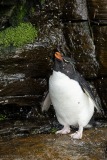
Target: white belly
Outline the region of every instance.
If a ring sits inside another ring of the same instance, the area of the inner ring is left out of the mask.
[[[53,71],[53,75],[50,77],[49,82],[49,91],[51,100],[53,105],[56,112],[56,116],[57,116],[59,122],[63,125],[67,124],[70,125],[74,125],[78,124],[87,125],[89,121],[93,114],[94,110],[94,105],[92,101],[82,90],[80,86],[77,81],[71,79],[67,76],[64,74],[60,72]]]

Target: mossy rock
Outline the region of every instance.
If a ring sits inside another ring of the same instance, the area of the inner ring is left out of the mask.
[[[2,114],[0,114],[0,121],[2,121],[6,119],[6,116]]]
[[[5,30],[0,32],[0,46],[5,47],[13,46],[15,47],[19,47],[24,45],[25,44],[29,43],[33,43],[35,39],[37,36],[37,29],[30,23],[20,23],[19,26],[18,26],[14,28],[15,27],[10,27],[6,29]]]

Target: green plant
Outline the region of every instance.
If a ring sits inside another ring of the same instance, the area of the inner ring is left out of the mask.
[[[35,29],[35,27],[30,23],[20,23],[19,26],[18,26],[14,28],[15,27],[10,27],[6,29],[5,30],[0,32],[0,46],[7,47],[12,46],[19,47],[25,45],[23,44],[32,43],[34,41],[37,36],[37,29]]]
[[[0,121],[2,121],[6,119],[6,116],[1,114],[0,115]]]
[[[31,15],[34,15],[35,11],[34,7],[32,7],[30,11]]]
[[[41,0],[41,4],[43,4],[45,1],[46,0]]]
[[[51,133],[54,133],[58,130],[56,128],[52,128],[51,131]]]

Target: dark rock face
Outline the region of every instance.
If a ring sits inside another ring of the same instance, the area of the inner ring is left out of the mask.
[[[55,1],[50,0],[46,0],[45,10],[47,13],[52,12],[54,13],[52,14],[55,14],[65,21],[80,20],[87,20],[87,13],[86,0],[79,0],[81,1],[75,0],[70,1],[66,0],[68,1],[64,0],[58,0],[60,1],[54,0]]]
[[[77,64],[77,67],[80,72],[87,78],[95,78],[97,76],[98,70],[98,63],[96,59],[95,50],[95,46],[92,38],[90,34],[90,30],[87,22],[82,22],[78,23],[70,23],[66,24],[64,30],[64,34],[66,38],[67,44],[68,45],[71,52],[71,54],[74,58]],[[92,72],[88,72],[89,69]],[[88,70],[86,69],[88,68]]]
[[[49,55],[50,55],[50,50],[45,47],[45,49],[42,45],[41,47],[35,44],[35,46],[32,50],[29,46],[29,49],[24,49],[20,51],[16,50],[13,55],[8,53],[8,55],[1,55],[0,62],[1,62],[0,69],[0,103],[3,105],[7,105],[11,104],[18,105],[19,107],[30,106],[28,107],[38,106],[42,100],[42,96],[47,89],[47,79],[49,76],[51,71]]]
[[[87,0],[89,11],[90,18],[94,20],[107,20],[107,1],[105,0],[102,1],[98,0]]]
[[[63,7],[63,19],[65,19],[65,21],[80,20],[87,20],[88,19],[87,8],[86,0],[82,0],[78,1],[79,0],[74,0],[72,1],[65,1],[65,3]]]
[[[36,11],[32,8],[34,13],[27,16],[28,20],[34,24],[39,27],[39,32],[37,41],[32,45],[27,45],[20,49],[0,51],[0,99],[1,107],[4,107],[6,105],[16,105],[20,107],[27,106],[40,107],[40,103],[42,99],[44,93],[48,88],[48,79],[51,73],[52,64],[50,60],[50,56],[54,50],[59,49],[63,53],[68,56],[74,58],[76,62],[76,66],[80,73],[84,75],[87,80],[91,80],[95,85],[97,91],[100,96],[104,110],[107,111],[107,99],[106,101],[107,93],[106,87],[107,71],[107,58],[106,54],[107,46],[107,29],[106,25],[102,27],[102,24],[106,24],[105,12],[102,12],[102,17],[100,13],[105,10],[105,4],[107,5],[106,0],[101,6],[101,2],[96,3],[96,1],[77,0],[69,1],[61,0],[57,1],[47,0],[42,3],[38,0],[35,4],[34,1],[29,2],[30,10],[34,4]],[[16,1],[11,1],[10,3],[5,1],[0,1],[0,7],[9,5],[10,7],[15,6]],[[1,20],[1,30],[4,25],[4,29],[7,23],[3,23]],[[11,20],[14,10],[11,10],[12,14],[9,16]],[[28,1],[26,1],[25,6],[28,6]],[[9,21],[10,25],[14,21]],[[92,13],[90,12],[92,8]]]
[[[93,27],[93,31],[95,39],[94,40],[96,48],[96,55],[99,62],[100,67],[99,68],[99,76],[107,76],[107,53],[106,55],[107,47],[107,26],[98,26],[94,25]]]
[[[103,78],[103,77],[99,79],[95,82],[96,87],[98,88],[98,92],[100,97],[102,101],[102,103],[105,107],[105,112],[107,112],[106,108],[107,110],[106,105],[107,107],[107,97],[106,99],[107,91],[107,78]]]

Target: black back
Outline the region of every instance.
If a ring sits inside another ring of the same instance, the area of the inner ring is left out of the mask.
[[[91,98],[94,102],[97,108],[98,112],[103,112],[102,110],[101,103],[100,99],[98,95],[95,97],[95,95],[93,93],[91,87],[90,89],[90,84],[84,79],[82,75],[80,75],[80,74],[75,68],[74,61],[67,57],[63,57],[63,60],[62,61],[56,58],[55,59],[53,71],[54,70],[58,72],[61,72],[68,76],[69,78],[74,80],[78,82],[80,84],[81,88],[83,91],[84,92],[89,96],[91,97]]]

